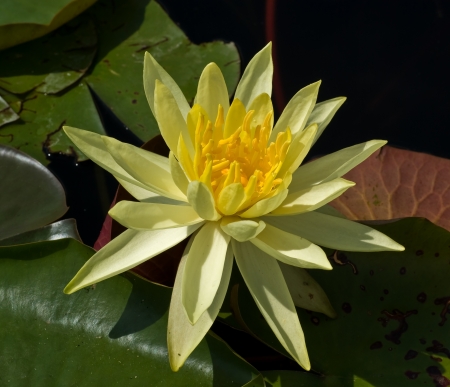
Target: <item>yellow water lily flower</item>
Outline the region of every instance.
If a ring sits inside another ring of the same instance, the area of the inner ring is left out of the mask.
[[[191,236],[178,270],[169,311],[168,334],[169,361],[174,372],[179,369],[210,328],[224,300],[232,269],[233,257],[260,311],[284,348],[307,371],[310,367],[304,336],[295,307],[302,306],[332,315],[333,311],[324,293],[304,269],[332,269],[321,246],[347,251],[365,251],[404,250],[402,246],[383,234],[365,225],[342,218],[325,205],[355,184],[340,177],[384,145],[385,141],[375,140],[347,148],[299,167],[310,148],[321,134],[346,98],[336,98],[316,104],[320,81],[302,89],[292,98],[275,125],[271,100],[272,78],[271,44],[269,44],[254,57],[246,68],[230,106],[228,90],[219,67],[213,63],[207,65],[201,75],[194,104],[191,108],[177,84],[148,52],[144,57],[144,85],[148,102],[170,151],[167,158],[95,133],[68,127],[63,128],[73,142],[92,160],[111,173],[139,202],[120,201],[108,213],[128,229],[96,253],[80,270],[64,290],[71,293],[132,268]],[[318,304],[308,305],[292,296],[306,277],[319,293]]]

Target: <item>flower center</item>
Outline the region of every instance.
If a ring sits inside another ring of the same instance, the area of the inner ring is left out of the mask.
[[[224,138],[224,110],[219,104],[217,118],[214,124],[210,121],[205,122],[204,116],[200,113],[197,122],[195,133],[195,146],[194,169],[200,180],[209,186],[217,201],[225,188],[234,183],[240,183],[244,188],[245,197],[237,210],[242,210],[273,193],[277,187],[282,183],[282,179],[277,177],[287,153],[292,137],[289,128],[284,132],[278,134],[275,142],[268,143],[271,132],[271,122],[273,111],[268,112],[263,122],[255,127],[250,127],[255,110],[247,112],[242,122],[229,137]]]

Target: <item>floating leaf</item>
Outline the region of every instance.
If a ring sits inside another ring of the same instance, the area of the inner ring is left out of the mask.
[[[329,254],[334,270],[330,271],[310,270],[310,274],[319,282],[327,294],[338,315],[337,319],[331,319],[321,314],[298,310],[313,368],[322,376],[307,386],[321,386],[390,387],[416,385],[438,386],[438,380],[448,383],[450,376],[450,342],[448,331],[450,320],[450,292],[448,286],[450,271],[450,233],[425,219],[410,218],[375,227],[407,247],[405,252],[356,253],[338,252]],[[240,315],[249,330],[265,342],[276,348],[276,339],[260,315],[245,287],[240,286],[239,295]],[[285,384],[271,384],[275,386],[285,386]]]
[[[63,188],[57,179],[40,163],[22,152],[12,148],[0,145],[0,239],[2,239],[44,226],[62,216],[67,210]]]
[[[368,220],[381,219],[393,219],[412,216],[424,217],[450,231],[450,160],[422,153],[404,150],[385,146],[343,177],[357,183],[330,204],[350,219]]]
[[[32,93],[21,102],[22,108],[20,115],[21,119],[0,129],[0,142],[18,148],[34,157],[43,163],[47,163],[42,148],[48,153],[53,152],[59,152],[71,155],[78,156],[79,161],[87,159],[67,137],[62,130],[62,125],[69,125],[77,127],[85,127],[96,133],[105,134],[101,121],[87,86],[82,82],[66,91],[63,97],[53,96],[47,96],[40,93]]]
[[[225,343],[209,335],[203,340],[179,372],[172,372],[169,365],[166,340],[167,322],[167,312],[170,300],[171,290],[148,282],[127,272],[69,296],[62,293],[62,289],[77,271],[95,251],[70,238],[54,241],[0,248],[0,356],[3,360],[0,364],[0,384],[16,387],[29,386],[100,386],[105,385],[134,386],[196,386],[239,387],[247,383],[251,386],[263,387],[264,383],[256,370],[240,358],[234,355]]]
[[[65,89],[81,78],[90,66],[96,52],[97,38],[93,23],[85,18],[78,18],[48,36],[10,49],[0,53],[0,87],[12,93],[22,94],[34,89],[42,93],[55,94]]]
[[[0,50],[34,39],[38,38],[52,31],[72,19],[93,4],[97,0],[47,0],[44,2],[38,2],[31,0],[3,0],[0,4]]]
[[[81,241],[76,225],[75,219],[65,219],[37,229],[29,231],[4,239],[0,239],[0,246],[11,246],[31,243],[69,238],[72,238]]]
[[[4,99],[0,96],[0,127],[8,123],[16,121],[19,117],[16,113]]]

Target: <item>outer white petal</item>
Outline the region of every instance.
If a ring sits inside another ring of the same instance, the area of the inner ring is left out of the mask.
[[[301,89],[289,102],[283,111],[280,117],[276,123],[271,135],[270,141],[275,141],[278,133],[285,131],[289,127],[293,135],[300,131],[302,131],[306,124],[307,120],[313,109],[316,101],[321,81],[318,81]]]
[[[313,269],[319,269],[332,270],[331,265],[325,253],[320,247],[301,237],[281,230],[266,224],[266,228],[258,235],[254,238],[250,240],[255,246],[271,256],[287,264],[299,267]]]
[[[266,225],[263,221],[257,220],[242,219],[236,216],[223,217],[221,221],[220,226],[224,232],[233,238],[240,242],[246,241],[256,237],[260,233],[263,231]]]
[[[271,52],[271,43],[268,43],[265,47],[254,56],[247,66],[235,92],[235,98],[237,98],[247,107],[249,107],[251,102],[258,96],[263,93],[267,93],[270,97],[272,90],[272,86],[273,66]]]
[[[309,310],[322,313],[332,318],[336,317],[336,313],[323,289],[306,270],[279,262],[280,269],[282,270],[287,285],[295,305],[298,307]]]
[[[127,182],[132,185],[146,189],[149,189],[146,185],[138,181],[120,166],[110,154],[102,138],[105,137],[98,134],[91,132],[71,127],[65,126],[63,128],[67,135],[84,154],[101,167],[112,174],[117,178]]]
[[[134,178],[143,184],[150,190],[158,194],[177,200],[186,201],[186,195],[174,184],[170,171],[169,160],[167,158],[131,145],[123,143],[112,138],[106,136],[102,138],[105,144],[107,149],[117,163]]]
[[[381,147],[387,143],[383,140],[374,140],[359,144],[341,150],[325,156],[304,165],[303,165],[294,172],[292,182],[290,186],[290,191],[299,191],[312,185],[333,180],[342,176],[364,160]]]
[[[187,257],[189,253],[193,238],[191,237],[190,243],[188,244],[178,268],[172,295],[169,312],[167,336],[170,365],[173,371],[178,371],[188,357],[201,341],[212,325],[223,303],[227,290],[232,269],[233,255],[231,245],[229,245],[226,255],[221,279],[215,296],[209,308],[202,315],[194,326],[191,324],[186,315],[181,299],[181,285]]]
[[[210,63],[205,68],[200,76],[196,98],[196,103],[203,107],[207,113],[209,118],[214,125],[217,116],[219,104],[224,108],[224,117],[226,117],[229,107],[229,97],[226,84],[220,68],[214,63]]]
[[[211,305],[217,292],[224,267],[225,259],[230,237],[221,230],[218,222],[207,222],[199,231],[195,236],[185,265],[182,281],[182,301],[189,321],[194,325],[202,315]]]
[[[127,230],[114,239],[91,257],[64,289],[65,293],[70,294],[80,289],[106,279],[130,269],[172,247],[186,238],[203,224],[199,224],[183,227],[152,231],[145,231]]]
[[[177,102],[168,87],[158,80],[155,81],[154,100],[155,115],[162,137],[172,152],[177,156],[177,150],[180,133],[182,134],[185,143],[191,157],[194,155],[194,148],[188,130],[186,121],[178,107]]]
[[[314,210],[316,212],[317,212],[328,215],[338,217],[343,219],[347,219],[346,217],[333,207],[331,205],[327,204],[326,204]]]
[[[313,211],[298,215],[278,217],[263,217],[265,222],[285,231],[305,238],[318,245],[339,250],[348,251],[403,251],[404,247],[380,232],[362,224],[348,220]]]
[[[257,248],[251,242],[246,242],[242,243],[232,240],[232,244],[237,264],[244,279],[259,309],[280,342],[292,357],[306,370],[310,370],[310,362],[308,356],[303,332],[290,294],[280,268],[277,261]]]
[[[109,211],[109,215],[115,220],[124,226],[131,229],[138,230],[154,230],[186,226],[204,222],[198,215],[193,208],[187,205],[173,205],[154,203],[143,203],[128,201],[120,201]]]
[[[341,178],[339,178],[328,182],[308,187],[307,189],[291,193],[287,196],[283,203],[270,214],[271,216],[290,215],[298,214],[316,209],[333,200],[344,192],[349,188],[355,185],[355,183]]]
[[[313,143],[315,143],[321,135],[330,122],[333,117],[342,104],[346,101],[346,97],[339,97],[321,102],[316,104],[307,121],[307,126],[313,123],[318,123],[318,130]]]
[[[183,93],[171,76],[160,66],[150,53],[146,52],[144,59],[144,72],[143,76],[145,93],[150,107],[153,114],[156,117],[154,105],[154,93],[156,80],[158,80],[165,84],[171,92],[177,103],[179,109],[185,120],[190,109],[190,107]]]

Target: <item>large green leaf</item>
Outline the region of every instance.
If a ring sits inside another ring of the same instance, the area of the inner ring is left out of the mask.
[[[80,17],[54,32],[50,36],[12,48],[0,53],[1,65],[0,87],[12,93],[22,94],[34,89],[39,92],[49,94],[55,94],[65,89],[82,77],[91,64],[96,51],[97,39],[96,33],[93,23],[88,19]]]
[[[0,240],[15,235],[44,226],[62,216],[67,210],[64,191],[58,180],[41,164],[23,152],[0,144]]]
[[[272,384],[276,386],[351,386],[366,387],[422,385],[427,386],[448,386],[450,375],[450,292],[449,288],[450,266],[449,255],[450,233],[426,220],[419,218],[410,218],[375,227],[405,246],[406,252],[354,253],[340,252],[329,254],[334,271],[308,271],[322,285],[339,316],[334,320],[320,314],[299,310],[299,315],[304,331],[313,369],[322,376],[300,373],[295,375],[296,384]],[[276,339],[264,321],[244,285],[240,283],[238,296],[239,308],[238,317],[249,331],[273,347],[279,349]]]
[[[9,246],[33,243],[43,241],[55,240],[68,238],[72,238],[81,241],[76,225],[75,219],[65,219],[45,226],[0,240],[0,246]]]
[[[72,386],[105,386],[109,385],[128,386],[241,386],[245,384],[262,387],[263,383],[257,371],[231,352],[225,343],[208,335],[201,343],[178,373],[172,372],[169,366],[166,341],[167,313],[170,300],[171,290],[148,282],[130,273],[117,276],[70,296],[63,294],[62,289],[88,258],[94,253],[92,249],[72,239],[56,240],[11,247],[0,247],[0,375],[0,384],[7,386],[59,387]]]
[[[160,62],[179,84],[188,99],[194,100],[198,79],[205,65],[214,60],[221,68],[230,91],[233,92],[239,77],[239,57],[236,47],[231,43],[216,42],[199,45],[192,44],[155,1],[145,0],[105,0],[52,34],[23,45],[0,52],[0,89],[0,95],[4,100],[4,116],[0,115],[0,142],[19,148],[46,164],[46,154],[57,152],[76,156],[80,160],[86,159],[61,130],[63,124],[97,132],[105,133],[86,85],[90,86],[123,123],[145,142],[160,132],[145,98],[142,78],[144,52],[149,51]],[[96,48],[99,53],[91,64]]]
[[[40,37],[57,28],[82,12],[87,8],[93,4],[96,0],[47,0],[43,1],[25,0],[3,0],[0,4],[0,50]]]

